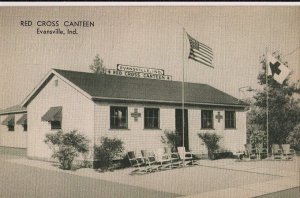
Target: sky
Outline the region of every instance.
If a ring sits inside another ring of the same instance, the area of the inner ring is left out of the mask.
[[[294,6],[176,6],[133,6],[111,7],[107,6],[81,7],[0,7],[0,109],[21,103],[25,98],[52,68],[90,72],[89,67],[95,56],[99,54],[107,68],[116,69],[117,64],[164,69],[166,75],[171,75],[174,81],[182,81],[184,65],[185,82],[205,83],[236,97],[245,97],[238,92],[240,87],[249,86],[258,89],[257,76],[261,69],[259,59],[267,50],[271,52],[278,50],[283,55],[283,59],[289,63],[289,67],[293,72],[290,80],[294,82],[300,79],[300,6]],[[194,38],[212,48],[214,55],[213,61],[214,69],[208,67],[188,58],[189,46],[184,30]],[[94,27],[76,27],[78,34],[52,35],[37,34],[37,27],[41,30],[52,30],[58,28],[66,32],[67,28],[63,25],[63,21],[94,21]],[[59,21],[59,27],[47,26],[37,26],[37,21]],[[32,26],[21,26],[21,21],[33,21]]]

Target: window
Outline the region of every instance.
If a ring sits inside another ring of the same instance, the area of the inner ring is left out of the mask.
[[[51,130],[60,129],[61,129],[61,122],[59,121],[50,121],[51,125]]]
[[[7,125],[8,129],[8,131],[14,131],[15,126],[13,125]]]
[[[27,124],[23,124],[22,127],[23,125],[23,131],[26,132],[27,130]]]
[[[147,129],[158,129],[159,127],[159,109],[157,108],[145,108],[144,111],[144,128]]]
[[[110,107],[110,128],[113,129],[126,129],[128,128],[127,121],[127,107]]]
[[[62,117],[62,107],[60,106],[56,106],[58,107],[52,107],[43,115],[41,119],[42,121],[46,121],[51,124],[51,130],[60,129],[61,129]]]
[[[234,125],[236,125],[235,116],[235,111],[225,111],[225,128],[233,128],[237,127]]]
[[[211,110],[202,110],[201,113],[201,128],[204,129],[213,129],[213,111]]]

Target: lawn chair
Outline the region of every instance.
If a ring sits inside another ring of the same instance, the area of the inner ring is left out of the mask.
[[[281,148],[280,150],[279,144],[272,144],[272,157],[274,160],[277,159],[282,159],[283,158],[283,154]]]
[[[253,159],[257,159],[257,150],[254,148],[253,148],[251,144],[245,144],[244,147],[245,145],[245,149],[244,156],[250,160]]]
[[[141,157],[136,157],[136,155],[134,151],[129,151],[127,154],[129,161],[132,167],[142,167],[140,166],[144,165],[144,159]]]
[[[171,158],[172,168],[177,167],[179,167],[183,165],[182,161],[181,161],[178,153],[176,152],[172,152],[170,147],[165,147],[165,153],[169,156],[170,160]]]
[[[172,167],[172,161],[169,155],[165,153],[163,148],[161,148],[154,151],[156,152],[154,152],[156,163],[157,161],[159,165],[160,163],[160,169],[167,169],[165,168],[171,169]]]
[[[180,158],[185,164],[186,165],[194,165],[194,159],[192,153],[185,150],[185,147],[177,147],[178,153]]]
[[[268,157],[268,153],[267,148],[265,148],[264,149],[263,144],[259,144],[257,148],[258,158],[260,159],[264,159]]]
[[[293,158],[295,155],[295,150],[290,148],[290,144],[284,144],[280,145],[282,146],[282,151],[283,151],[282,155],[284,159],[293,159]]]
[[[147,165],[147,170],[150,170],[151,173],[153,170],[159,170],[159,166],[160,167],[158,162],[156,160],[155,156],[153,152],[150,152],[146,150],[141,150],[142,155],[145,161],[146,167]]]

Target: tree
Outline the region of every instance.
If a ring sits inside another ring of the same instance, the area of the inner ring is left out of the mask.
[[[104,65],[103,61],[99,56],[99,55],[98,53],[95,57],[95,59],[93,61],[94,63],[90,65],[89,66],[90,70],[94,73],[99,74],[103,74],[105,73],[105,69],[106,69]]]
[[[61,130],[55,133],[50,133],[46,134],[46,137],[44,141],[52,149],[53,153],[52,157],[57,158],[59,162],[62,169],[69,170],[72,168],[72,164],[75,158],[79,156],[80,154],[84,154],[88,153],[89,149],[88,148],[89,142],[86,137],[80,134],[75,130],[65,133]]]
[[[300,122],[300,115],[299,100],[294,99],[295,94],[299,93],[299,89],[296,83],[290,83],[289,80],[290,76],[281,84],[275,81],[272,76],[267,76],[268,85],[266,85],[266,57],[265,55],[261,58],[260,63],[262,66],[262,72],[259,73],[258,78],[258,83],[263,86],[263,89],[256,92],[254,96],[254,107],[248,115],[248,122],[249,126],[247,128],[250,135],[256,131],[267,131],[267,91],[268,93],[268,123],[269,145],[274,144],[272,143],[281,144],[286,143],[286,139],[295,126]],[[277,52],[272,55],[279,60],[287,66],[289,64],[281,59],[281,55]]]
[[[287,142],[287,143],[291,144],[292,147],[298,150],[300,150],[300,124],[299,124],[297,125],[296,125],[293,131],[289,133],[289,134],[286,140]]]

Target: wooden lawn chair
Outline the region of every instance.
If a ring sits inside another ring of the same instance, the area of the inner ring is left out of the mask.
[[[150,152],[146,150],[141,150],[142,155],[145,161],[145,163],[147,167],[148,171],[149,169],[151,173],[154,170],[159,170],[159,163],[156,161],[155,156],[153,152]]]
[[[186,165],[194,165],[194,158],[191,152],[186,151],[185,148],[186,147],[177,147],[178,153],[180,158],[185,164]]]
[[[251,144],[246,144],[244,145],[245,147],[245,151],[244,156],[250,160],[253,159],[257,159],[257,150],[254,148],[253,148]]]
[[[183,165],[182,160],[181,162],[180,157],[178,153],[176,152],[172,152],[170,147],[165,147],[165,153],[169,156],[170,160],[171,158],[172,168],[177,167],[179,167]]]
[[[257,148],[258,158],[260,159],[264,159],[268,157],[268,153],[267,148],[265,148],[264,149],[263,144],[259,144]]]
[[[290,144],[284,144],[280,145],[282,146],[282,155],[284,159],[290,159],[292,160],[295,155],[295,150],[290,148]]]
[[[134,151],[131,151],[127,152],[127,155],[130,163],[132,167],[139,167],[143,165],[144,165],[144,161],[142,157],[137,157]]]
[[[277,159],[282,159],[283,157],[282,148],[281,150],[279,144],[272,144],[272,157],[274,160]]]
[[[171,169],[172,167],[172,161],[168,154],[165,153],[163,148],[161,148],[156,150],[155,149],[154,156],[155,154],[155,159],[158,163],[159,165],[160,163],[160,169],[167,169],[165,168]]]

